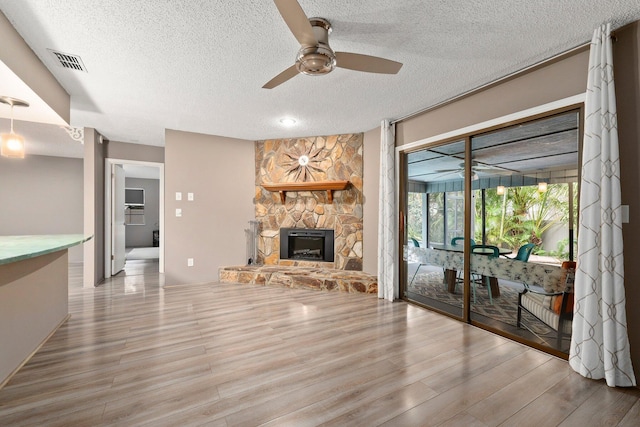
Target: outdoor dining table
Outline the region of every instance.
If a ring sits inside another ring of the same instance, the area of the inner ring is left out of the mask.
[[[455,269],[446,268],[444,271],[444,279],[447,285],[448,292],[455,293],[456,282],[457,278],[457,270]],[[464,245],[432,245],[432,249],[456,252],[464,252]],[[491,290],[493,297],[500,297],[500,292],[497,277],[488,277]],[[485,255],[491,255],[495,252],[490,248],[479,247],[475,249],[474,254]],[[498,248],[500,256],[512,253],[512,249]],[[483,282],[484,283],[485,276],[482,276]]]

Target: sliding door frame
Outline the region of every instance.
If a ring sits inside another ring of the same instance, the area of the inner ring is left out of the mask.
[[[480,134],[566,112],[573,110],[579,110],[578,137],[578,176],[581,176],[581,166],[584,126],[584,104],[585,94],[583,93],[536,107],[442,134],[396,147],[397,190],[398,194],[397,203],[400,221],[399,232],[399,238],[398,263],[400,272],[399,279],[400,299],[419,305],[489,331],[562,358],[568,358],[567,354],[533,342],[483,323],[471,319],[470,271],[471,255],[466,244],[464,254],[464,291],[462,317],[408,299],[406,295],[407,280],[407,264],[404,259],[404,247],[408,237],[406,228],[407,196],[406,192],[408,175],[406,158],[407,154],[425,149],[438,147],[456,141],[465,140],[465,153],[464,166],[465,170],[464,193],[464,233],[465,243],[471,239],[472,205],[472,154],[471,137]]]

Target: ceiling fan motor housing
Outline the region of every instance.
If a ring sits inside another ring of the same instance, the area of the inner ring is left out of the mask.
[[[331,72],[336,66],[336,59],[333,50],[329,47],[328,40],[328,36],[331,31],[331,26],[329,22],[322,18],[310,18],[309,21],[311,25],[318,44],[314,46],[302,46],[297,55],[296,60],[296,67],[299,72],[308,75],[322,75]]]
[[[296,60],[296,67],[298,71],[307,75],[322,75],[330,72],[336,67],[336,60],[333,51],[327,47],[320,45],[316,47],[302,47],[298,53]]]

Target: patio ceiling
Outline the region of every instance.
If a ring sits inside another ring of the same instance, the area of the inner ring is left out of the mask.
[[[528,176],[537,177],[549,174],[561,175],[560,171],[575,171],[578,166],[578,142],[579,114],[577,110],[473,136],[471,140],[472,150],[473,169],[478,178],[518,176]],[[410,181],[414,181],[431,183],[435,182],[461,180],[463,175],[465,143],[462,139],[451,143],[418,151],[408,154],[408,176]]]

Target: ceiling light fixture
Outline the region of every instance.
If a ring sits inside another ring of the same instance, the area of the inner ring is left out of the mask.
[[[548,186],[547,182],[539,182],[538,185],[538,192],[543,193],[547,191]]]
[[[285,126],[290,127],[295,125],[296,124],[296,120],[292,118],[282,118],[281,120],[280,118],[280,123]]]
[[[26,101],[6,96],[0,96],[0,102],[11,106],[11,114],[10,123],[11,121],[10,133],[4,133],[0,135],[1,140],[0,151],[0,155],[11,158],[24,158],[25,154],[24,138],[22,136],[15,133],[13,127],[13,106],[28,107],[29,105]]]

